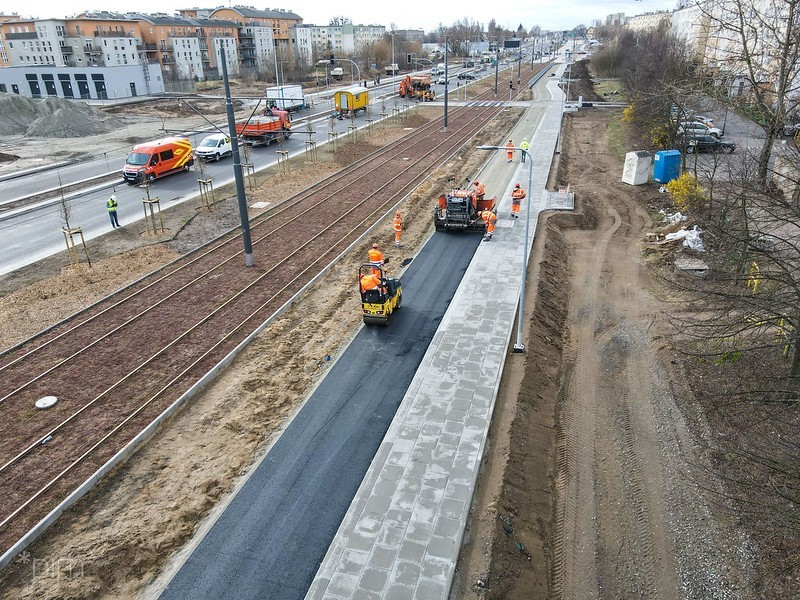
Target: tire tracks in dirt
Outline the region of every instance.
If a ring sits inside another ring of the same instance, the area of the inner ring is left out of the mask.
[[[560,401],[552,598],[624,597],[677,598],[678,582],[673,546],[662,496],[664,488],[660,471],[660,444],[652,403],[654,355],[650,352],[647,325],[648,303],[639,292],[638,271],[639,241],[651,220],[629,195],[621,192],[618,186],[604,185],[597,178],[584,200],[599,216],[594,230],[574,230],[567,233],[573,282],[567,320],[568,341],[565,346],[565,369]],[[570,165],[581,166],[580,156],[572,156]]]

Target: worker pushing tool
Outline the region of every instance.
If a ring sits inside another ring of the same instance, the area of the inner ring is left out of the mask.
[[[372,248],[368,251],[370,265],[372,265],[373,269],[373,274],[380,276],[380,270],[384,264],[384,258],[382,253],[379,249],[379,245],[377,243],[373,243]]]
[[[511,215],[513,219],[518,219],[521,205],[521,201],[527,196],[523,188],[521,188],[519,183],[516,183],[511,195],[512,195],[512,208]]]
[[[395,239],[395,246],[399,248],[400,246],[400,241],[402,233],[403,227],[403,223],[401,213],[397,211],[393,220],[393,227]]]
[[[484,220],[485,228],[485,234],[483,240],[486,241],[490,241],[492,238],[494,230],[496,225],[497,217],[495,213],[491,210],[484,210],[477,215]]]

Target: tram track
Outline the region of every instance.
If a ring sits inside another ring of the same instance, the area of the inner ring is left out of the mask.
[[[0,484],[11,492],[0,500],[0,549],[4,551],[69,493],[189,388],[353,242],[440,163],[452,155],[499,112],[498,107],[462,107],[452,113],[447,136],[440,134],[441,120],[435,120],[394,144],[377,152],[291,198],[251,222],[256,267],[244,268],[237,231],[221,238],[0,356]],[[33,411],[32,402],[44,395],[59,395],[60,403],[47,411]]]

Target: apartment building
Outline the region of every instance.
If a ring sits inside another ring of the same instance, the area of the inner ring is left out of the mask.
[[[281,9],[271,10],[259,10],[251,7],[236,6],[227,8],[217,8],[210,13],[208,18],[212,20],[222,20],[234,23],[241,28],[249,28],[253,34],[253,38],[244,38],[253,42],[253,46],[246,46],[252,48],[257,56],[262,55],[259,51],[261,46],[256,45],[256,40],[265,38],[266,34],[259,29],[264,28],[271,28],[273,46],[278,55],[288,57],[292,49],[290,31],[292,26],[302,23],[302,18],[293,12]]]
[[[292,45],[296,56],[301,64],[312,65],[318,60],[326,58],[331,54],[340,56],[354,54],[376,42],[383,39],[386,33],[384,26],[368,25],[369,26],[348,24],[321,26],[309,24],[298,24],[291,28]]]
[[[672,11],[658,11],[632,16],[627,19],[626,27],[633,31],[651,31],[663,26],[670,27]]]

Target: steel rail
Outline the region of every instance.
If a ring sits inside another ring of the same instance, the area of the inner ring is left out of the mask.
[[[44,441],[49,439],[59,431],[143,369],[178,343],[191,333],[266,277],[287,261],[289,257],[285,257],[277,263],[219,305],[202,319],[168,344],[142,362],[126,375],[60,423],[41,436],[27,447],[0,467],[0,474],[42,445]],[[294,250],[294,252],[311,245],[314,241],[326,233],[334,229],[337,224],[366,204],[386,187],[395,181],[405,176],[407,172],[450,140],[446,140],[435,146],[430,147],[427,153],[419,157],[417,161],[404,169],[349,209]],[[146,311],[138,315],[115,328],[110,332],[92,342],[72,356],[89,349],[139,317]],[[359,226],[366,222],[380,212],[392,199],[388,199],[359,222]],[[281,224],[279,228],[286,227],[295,220],[302,218],[304,213],[300,213],[288,221]],[[460,130],[467,129],[467,126],[479,121],[487,121],[478,115]],[[191,285],[187,284],[159,302],[163,302]],[[356,227],[347,232],[346,237],[357,231],[360,227]],[[38,379],[53,371],[56,367],[54,366],[36,379]],[[276,228],[266,234],[263,239],[278,229]],[[66,363],[69,358],[62,360],[59,365]],[[241,328],[242,323],[234,329]],[[331,252],[328,248],[325,253]]]

